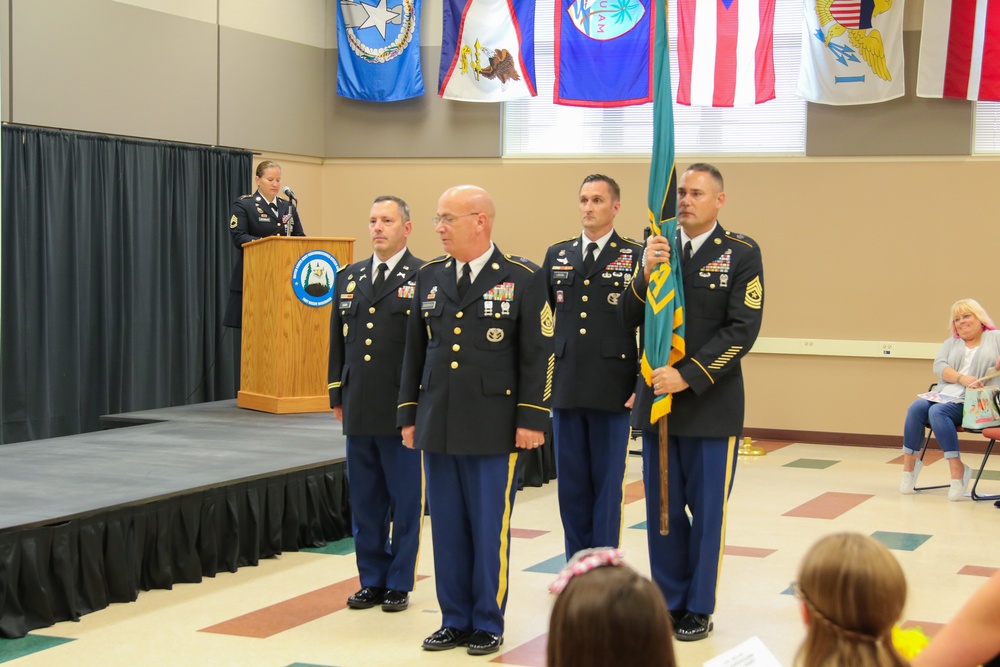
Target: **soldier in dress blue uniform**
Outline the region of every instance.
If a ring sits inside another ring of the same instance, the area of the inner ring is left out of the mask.
[[[596,174],[585,177],[578,194],[583,234],[550,246],[541,269],[546,277],[549,302],[556,314],[555,347],[556,360],[553,401],[553,422],[557,469],[559,507],[564,531],[567,560],[583,548],[620,547],[623,525],[622,512],[629,432],[629,415],[637,370],[636,329],[621,327],[616,308],[622,291],[628,285],[644,249],[641,243],[618,235],[613,224],[621,205],[619,185],[609,176]]]
[[[762,321],[763,273],[760,249],[751,238],[722,229],[716,217],[725,202],[722,176],[714,166],[700,163],[690,166],[678,182],[678,230],[683,282],[686,354],[676,365],[652,369],[652,387],[639,377],[632,425],[643,428],[643,457],[647,516],[652,518],[647,531],[652,578],[661,588],[673,618],[676,638],[683,641],[703,640],[712,631],[718,579],[725,541],[726,509],[736,467],[738,440],[744,421],[744,389],[740,361],[756,340]],[[669,241],[655,235],[647,240],[644,265],[620,300],[624,325],[632,327],[643,321],[647,285],[654,265],[669,260]],[[649,422],[653,395],[673,394],[672,409],[668,416],[668,483],[669,535],[660,536],[658,526],[660,495],[658,429]]]
[[[477,186],[456,186],[441,195],[433,223],[447,253],[419,269],[408,327],[398,414],[404,444],[423,450],[432,528],[436,588],[443,626],[422,642],[426,650],[443,650],[465,645],[471,655],[497,652],[502,642],[508,582],[511,513],[517,485],[517,450],[540,447],[550,420],[553,319],[545,294],[544,275],[525,258],[503,254],[490,240],[496,210],[489,194]]]
[[[358,569],[362,588],[348,598],[348,607],[362,609],[380,605],[385,612],[406,610],[415,581],[424,497],[421,453],[403,446],[395,420],[407,321],[415,286],[416,271],[423,262],[412,255],[405,245],[412,228],[407,202],[393,196],[377,196],[370,210],[369,231],[375,254],[338,272],[331,318],[328,387],[335,418],[342,423],[347,440],[347,462],[352,523]]]
[[[257,191],[252,195],[245,195],[234,201],[229,225],[231,237],[238,250],[238,259],[232,274],[230,286],[230,296],[223,322],[224,326],[240,328],[242,319],[243,273],[243,244],[265,237],[283,235],[305,236],[297,210],[290,202],[278,197],[281,187],[281,166],[273,161],[263,161],[256,167],[255,176]]]

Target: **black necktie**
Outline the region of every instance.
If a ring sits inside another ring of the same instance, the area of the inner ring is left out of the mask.
[[[594,264],[596,256],[598,245],[595,241],[588,244],[584,257],[583,262],[584,275],[589,275]]]
[[[692,243],[689,239],[684,246],[684,261],[688,260],[693,256],[692,247]]]
[[[462,268],[462,273],[457,283],[458,293],[460,298],[464,298],[468,290],[471,286],[471,267],[467,262]]]
[[[279,218],[280,220],[280,210],[279,205],[277,200],[275,200],[275,202],[271,204],[272,211],[274,212],[275,216]]]
[[[374,294],[379,294],[385,281],[386,275],[388,268],[385,262],[379,264],[376,272],[376,276],[373,282]]]

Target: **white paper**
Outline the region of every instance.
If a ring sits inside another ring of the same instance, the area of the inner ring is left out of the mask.
[[[776,658],[758,637],[754,636],[736,647],[704,663],[702,667],[782,667]]]

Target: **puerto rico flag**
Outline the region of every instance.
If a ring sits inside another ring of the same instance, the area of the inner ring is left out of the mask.
[[[983,101],[1000,101],[1000,0],[925,0],[918,71],[917,95],[922,97],[963,99]]]
[[[677,97],[678,105],[720,107],[749,106],[775,99],[775,80],[773,56],[773,32],[775,0],[678,0],[678,23],[677,44],[679,79]]]
[[[423,95],[425,91],[421,70],[419,35],[420,0],[338,0],[337,7],[338,53],[337,94],[348,98],[378,102],[391,102]]]
[[[903,20],[904,0],[804,0],[805,24],[802,42],[802,57],[796,93],[808,101],[833,105],[849,105],[881,102],[900,97],[904,94]]]
[[[535,0],[443,0],[443,24],[442,47],[439,77],[439,96],[446,99],[477,102],[500,102],[536,96],[534,49],[534,30]]]
[[[653,101],[653,0],[557,0],[554,32],[555,80],[553,94],[555,104],[590,107],[616,107],[642,104]]]

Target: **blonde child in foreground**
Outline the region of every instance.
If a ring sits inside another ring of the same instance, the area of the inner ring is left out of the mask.
[[[621,551],[615,549],[589,549],[575,555],[549,589],[558,595],[551,615],[547,650],[547,667],[609,667],[623,665],[638,667],[676,667],[672,644],[673,630],[665,601],[658,587],[623,562]]]
[[[892,642],[892,629],[902,614],[907,590],[904,574],[899,564],[885,546],[870,537],[853,533],[840,533],[821,538],[806,554],[800,566],[795,592],[801,603],[802,616],[807,628],[807,635],[795,658],[795,667],[906,667],[910,663],[897,652]]]

